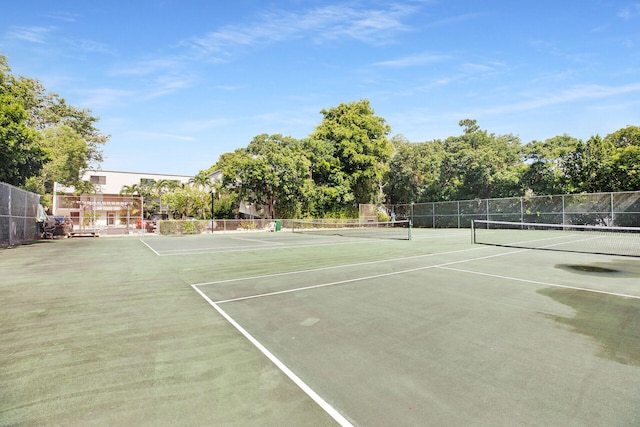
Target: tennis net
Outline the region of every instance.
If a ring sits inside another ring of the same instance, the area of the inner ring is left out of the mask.
[[[473,243],[480,244],[531,249],[555,250],[559,251],[589,253],[640,257],[640,227],[619,227],[576,225],[545,224],[478,220],[474,220],[472,225]]]
[[[300,233],[322,235],[330,235],[382,239],[411,240],[411,224],[409,220],[405,220],[388,222],[347,222],[340,220],[330,220],[294,220],[292,223],[292,231],[295,233]]]

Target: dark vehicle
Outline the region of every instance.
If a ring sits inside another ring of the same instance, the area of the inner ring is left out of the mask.
[[[138,220],[135,228],[141,229],[144,227],[147,231],[151,232],[155,231],[157,225],[156,222],[158,220],[165,220],[169,219],[168,214],[152,214],[147,218],[143,220]]]
[[[49,216],[47,220],[42,224],[42,237],[45,238],[51,239],[57,236],[70,237],[72,231],[74,226],[72,221],[70,218],[62,216]]]
[[[168,220],[169,218],[168,214],[152,214],[149,218],[144,220],[144,225],[145,229],[149,232],[153,232],[156,230],[157,226],[157,221],[160,220]],[[142,228],[142,221],[138,221],[137,229],[138,228]]]

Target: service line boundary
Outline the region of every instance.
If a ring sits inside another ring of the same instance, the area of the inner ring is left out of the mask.
[[[640,299],[640,295],[634,295],[581,287],[518,278],[509,276],[505,276],[460,269],[451,268],[450,266],[459,264],[511,255],[536,250],[534,249],[521,249],[511,251],[460,260],[390,272],[331,282],[295,288],[221,300],[216,301],[216,304],[221,304],[260,298],[291,293],[311,290],[386,277],[433,269],[445,269],[483,276],[552,287],[570,289],[607,295],[626,298]],[[191,286],[200,286],[237,281],[252,280],[292,274],[304,273],[335,268],[341,268],[395,261],[423,257],[470,251],[478,248],[462,250],[383,260],[306,270],[268,275],[249,277],[197,284]]]
[[[452,267],[459,264],[511,255],[531,251],[536,249],[522,249],[453,261],[392,272],[367,276],[286,290],[216,301],[208,297],[199,287],[213,284],[256,279],[324,270],[357,266],[447,254],[465,252],[482,249],[475,247],[474,248],[455,251],[418,255],[414,256],[328,267],[267,275],[248,277],[196,284],[191,284],[192,288],[211,306],[301,389],[341,426],[349,427],[353,426],[345,417],[319,395],[262,344],[220,307],[221,304],[305,291],[397,275],[432,269],[440,269],[516,282],[568,289],[625,298],[640,299],[640,296],[607,291],[533,280],[476,271]]]
[[[167,250],[168,251],[157,251],[140,238],[141,242],[155,254],[160,257],[173,256],[182,256],[218,253],[228,253],[245,252],[260,251],[278,249],[288,249],[310,247],[315,247],[330,246],[348,244],[355,244],[370,243],[371,239],[362,238],[357,240],[336,241],[317,243],[291,244],[276,242],[264,243],[270,246],[262,246],[256,247],[252,246],[234,247],[205,248],[197,249],[191,248]]]
[[[480,246],[471,248],[452,251],[439,252],[386,259],[367,261],[356,263],[347,264],[313,268],[309,269],[289,271],[285,272],[229,279],[208,282],[196,283],[195,286],[201,286],[221,284],[225,283],[241,281],[261,279],[276,277],[322,271],[345,268],[355,267],[367,265],[379,264],[421,258],[425,258],[444,255],[480,250],[489,248],[489,246]],[[513,251],[509,251],[508,253],[513,253]]]

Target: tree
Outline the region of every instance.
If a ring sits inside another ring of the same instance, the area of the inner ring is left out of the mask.
[[[611,163],[610,178],[613,191],[635,191],[640,189],[640,127],[636,126],[628,126],[606,136],[605,141],[615,147],[615,151],[611,158]]]
[[[519,139],[511,134],[497,136],[480,129],[474,120],[465,119],[458,123],[464,130],[464,134],[460,136],[447,138],[444,142],[444,155],[441,172],[442,200],[459,200],[481,198],[517,196],[522,193],[520,186],[520,174],[523,170],[521,147]]]
[[[522,186],[534,194],[543,195],[569,193],[575,191],[575,185],[571,179],[576,149],[583,142],[564,133],[564,135],[550,138],[542,142],[533,140],[524,147],[524,158],[526,165],[521,178]]]
[[[79,109],[66,103],[65,99],[54,93],[47,92],[39,81],[24,77],[17,77],[14,82],[14,92],[17,92],[22,100],[29,115],[28,126],[40,132],[52,127],[63,125],[70,127],[82,137],[87,147],[85,158],[87,164],[93,166],[103,162],[102,147],[111,136],[102,133],[94,126],[100,119],[92,115],[91,110],[85,109]]]
[[[210,200],[211,194],[201,189],[186,186],[162,195],[161,202],[169,205],[171,213],[174,218],[180,218],[185,219],[191,217],[197,217],[201,219],[206,219],[208,211],[210,213]]]
[[[400,137],[395,137],[393,141],[395,150],[389,162],[389,169],[386,180],[387,192],[391,203],[403,203],[420,202],[436,200],[440,194],[440,173],[442,160],[444,155],[442,142],[438,140],[420,143],[411,143]]]
[[[79,187],[80,183],[80,176],[78,171],[83,170],[88,167],[86,158],[88,149],[86,143],[78,133],[68,126],[64,125],[45,129],[42,133],[42,140],[41,145],[49,160],[44,165],[39,176],[36,179],[45,193],[52,193],[54,181],[67,186]]]
[[[266,216],[270,218],[295,216],[301,214],[304,210],[305,205],[309,203],[309,190],[311,182],[309,175],[311,164],[303,152],[301,144],[296,139],[279,135],[271,135],[263,134],[255,137],[245,149],[236,150],[233,154],[225,157],[222,168],[224,179],[224,184],[234,188],[242,200],[264,206],[267,211]]]
[[[572,153],[568,162],[568,169],[567,173],[572,184],[572,192],[589,192],[612,191],[611,173],[613,156],[615,152],[615,147],[610,141],[606,141],[598,135],[590,137],[586,142],[580,142]]]
[[[335,180],[334,175],[338,175],[337,179],[338,183],[346,182],[353,196],[353,204],[379,202],[384,201],[384,196],[381,192],[383,181],[387,167],[387,162],[391,155],[393,148],[387,137],[391,129],[383,118],[376,116],[367,99],[347,104],[343,103],[328,110],[322,109],[323,120],[315,129],[310,139],[323,149],[322,153],[331,153],[332,159],[323,158],[324,168],[328,167],[331,175],[327,176],[326,172],[319,177],[314,176],[314,181],[322,186],[327,181]]]
[[[210,173],[206,171],[201,171],[189,180],[189,183],[195,187],[201,189],[210,189],[212,186],[212,182],[210,177]]]
[[[2,155],[0,159],[0,181],[17,186],[24,185],[28,177],[38,174],[47,159],[46,155],[38,145],[39,137],[37,133],[26,126],[26,114],[21,105],[9,96],[0,94],[0,151]]]
[[[605,137],[605,141],[611,144],[617,148],[624,148],[632,146],[640,146],[640,127],[636,126],[628,126],[618,130],[610,134]]]
[[[13,77],[9,75],[9,69],[5,58],[0,54],[0,181],[17,186],[25,185],[26,179],[39,173],[43,165],[47,160],[46,154],[40,146],[40,135],[35,131],[27,126],[28,115],[21,100],[15,95],[12,89],[14,81]]]
[[[5,56],[0,55],[0,133],[2,153],[0,178],[16,185],[24,185],[29,179],[29,185],[38,191],[52,191],[51,179],[56,180],[60,177],[68,182],[75,181],[70,176],[79,177],[83,169],[99,164],[102,160],[102,147],[110,137],[101,133],[94,125],[99,119],[91,115],[91,111],[76,108],[67,104],[65,100],[56,94],[47,92],[38,80],[12,75]],[[69,164],[62,166],[63,161],[58,161],[60,156],[67,158]],[[58,163],[47,168],[42,167],[49,162]],[[78,147],[81,140],[85,147]]]

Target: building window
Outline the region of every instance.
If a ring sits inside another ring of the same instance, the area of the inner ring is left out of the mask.
[[[106,176],[96,176],[92,175],[91,177],[90,175],[90,181],[92,184],[101,185],[106,185]]]

